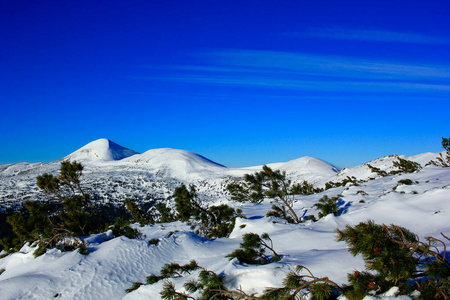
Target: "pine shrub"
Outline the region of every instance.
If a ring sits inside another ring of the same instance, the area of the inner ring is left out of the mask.
[[[390,172],[391,174],[406,173],[412,173],[417,171],[421,169],[422,168],[420,164],[415,162],[398,157],[398,161],[394,161],[393,164],[393,166],[399,168],[397,169],[399,170]]]
[[[269,215],[280,217],[292,223],[300,223],[301,220],[296,213],[293,207],[295,200],[294,194],[299,193],[308,193],[316,191],[306,181],[299,185],[293,185],[291,181],[286,178],[286,173],[279,170],[273,170],[264,164],[262,171],[251,174],[245,174],[244,179],[245,182],[237,185],[231,185],[228,189],[232,195],[232,199],[240,201],[249,201],[255,203],[261,203],[265,198],[272,199],[275,203]]]
[[[142,285],[144,284],[140,282],[135,282],[131,285],[133,286],[125,290],[126,293],[130,293],[136,290]]]
[[[123,219],[119,217],[115,220],[114,224],[108,227],[112,229],[114,236],[118,237],[119,236],[124,236],[131,239],[142,239],[143,237],[142,233],[136,228],[132,228],[130,225],[129,221]]]
[[[334,197],[330,198],[329,199],[327,195],[324,195],[320,200],[319,198],[319,202],[314,205],[315,206],[320,210],[319,215],[319,219],[330,214],[332,214],[336,216],[338,215],[339,209],[337,203],[337,199],[338,201],[339,197]]]
[[[337,229],[338,241],[343,241],[347,243],[350,252],[354,255],[362,254],[368,272],[360,272],[356,271],[348,276],[350,284],[343,287],[342,292],[350,299],[361,299],[370,293],[382,293],[394,286],[399,287],[401,294],[409,294],[417,289],[422,295],[429,295],[425,299],[447,299],[450,295],[450,265],[447,257],[441,255],[434,244],[439,243],[445,247],[445,243],[435,238],[427,237],[427,243],[421,243],[416,235],[405,228],[393,225],[378,225],[371,221],[352,226],[347,225],[344,230]]]
[[[179,263],[169,263],[164,265],[160,271],[160,275],[150,274],[152,275],[147,276],[147,284],[153,284],[161,280],[173,277],[182,277],[184,273],[186,273],[190,274],[191,272],[201,268],[195,260],[191,260],[188,264],[182,265],[177,264]]]
[[[441,152],[437,158],[437,161],[432,161],[428,163],[431,164],[442,167],[450,167],[450,138],[446,138],[442,137],[442,146],[446,152],[444,155]]]
[[[189,189],[183,184],[179,187],[175,188],[173,195],[175,200],[175,204],[176,210],[178,214],[177,219],[184,221],[189,221],[193,217],[199,217],[200,213],[205,210],[199,205],[198,198],[196,191],[195,186],[191,185]]]
[[[311,184],[310,184],[305,180],[300,184],[294,184],[291,189],[291,193],[297,195],[310,195],[318,193],[323,192],[323,189],[319,188],[313,188],[315,187]]]
[[[410,179],[402,179],[398,181],[398,184],[407,185],[412,185],[415,183]]]
[[[383,177],[388,176],[388,173],[385,171],[375,167],[369,164],[367,164],[367,165],[372,172],[377,174]]]
[[[126,207],[129,212],[130,212],[132,221],[141,224],[141,226],[149,224],[153,224],[155,223],[153,217],[138,207],[136,203],[130,199],[126,199],[125,202]]]
[[[226,256],[230,259],[237,258],[241,263],[252,264],[267,264],[272,262],[279,261],[281,257],[274,251],[272,241],[267,233],[264,233],[260,236],[254,233],[247,233],[243,235],[243,242],[240,244],[241,248],[234,251]],[[273,254],[272,257],[265,254],[266,250],[270,250]]]
[[[172,222],[176,220],[176,218],[168,206],[163,203],[159,203],[155,205],[155,207],[159,214],[160,215],[158,220],[156,221],[160,223]]]
[[[226,186],[226,190],[231,194],[231,199],[238,202],[240,202],[261,203],[264,199],[260,193],[253,193],[249,187],[245,182],[241,182],[237,183],[231,183]]]
[[[270,300],[289,299],[315,299],[319,300],[332,299],[336,299],[339,294],[339,286],[335,283],[326,277],[321,278],[314,276],[312,272],[304,266],[298,265],[294,271],[289,272],[283,281],[283,287],[279,288],[267,288],[264,292],[262,296],[257,298],[258,299]],[[306,270],[307,274],[302,274]]]
[[[176,188],[173,197],[175,201],[176,214],[174,216],[175,219],[190,223],[197,234],[204,236],[208,239],[224,237],[228,236],[234,228],[236,217],[244,217],[240,209],[235,209],[225,204],[215,206],[205,207],[201,205],[194,185],[191,185],[189,189],[184,185]]]

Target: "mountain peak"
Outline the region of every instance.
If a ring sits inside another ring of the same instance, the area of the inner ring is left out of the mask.
[[[119,160],[133,155],[138,154],[138,152],[124,147],[114,142],[104,138],[102,138],[91,142],[79,149],[65,157],[64,159],[72,160],[85,161],[95,161],[99,160],[108,161]]]

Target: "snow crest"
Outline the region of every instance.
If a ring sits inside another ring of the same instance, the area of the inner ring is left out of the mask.
[[[63,160],[80,161],[114,161],[119,160],[138,154],[136,151],[126,148],[115,143],[107,139],[99,139],[89,143],[78,150],[74,152],[63,158]]]

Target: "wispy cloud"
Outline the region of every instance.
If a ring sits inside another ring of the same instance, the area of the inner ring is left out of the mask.
[[[246,50],[230,50],[226,51],[211,52],[203,54],[203,58],[207,64],[214,68],[233,67],[233,72],[237,70],[251,72],[274,72],[288,74],[318,75],[322,76],[383,79],[450,79],[450,67],[419,64],[411,64],[395,62],[384,62],[355,58],[337,56],[315,55],[299,53],[272,51]]]
[[[313,38],[320,38],[363,41],[392,42],[410,43],[429,44],[450,44],[450,39],[441,37],[422,35],[413,33],[365,29],[352,29],[336,27],[330,28],[321,28],[311,29],[308,31],[296,33],[292,33],[290,35]]]
[[[301,53],[249,50],[226,50],[199,54],[196,60],[200,62],[196,65],[176,66],[166,70],[167,74],[153,79],[191,83],[242,86],[265,88],[347,92],[422,92],[426,91],[445,92],[450,92],[450,66],[416,64],[393,62],[383,62],[354,58],[334,56],[314,55]]]

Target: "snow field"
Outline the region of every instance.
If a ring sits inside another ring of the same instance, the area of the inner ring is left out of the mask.
[[[113,237],[110,231],[86,237],[90,254],[84,256],[75,251],[62,253],[54,248],[36,259],[33,255],[34,248],[26,245],[18,252],[0,259],[0,269],[5,270],[0,275],[0,299],[7,299],[159,299],[163,281],[150,285],[144,285],[128,294],[124,291],[135,282],[145,283],[147,276],[159,273],[164,264],[174,262],[185,264],[194,259],[204,268],[226,276],[229,289],[241,289],[248,294],[260,294],[266,287],[280,287],[285,274],[300,264],[308,268],[316,276],[326,276],[339,284],[347,282],[347,274],[356,270],[364,270],[364,262],[360,256],[354,257],[348,252],[346,243],[337,243],[335,229],[364,222],[370,219],[377,223],[394,224],[406,227],[417,234],[423,242],[428,235],[441,239],[440,232],[450,237],[450,168],[428,166],[415,173],[381,177],[371,172],[366,165],[344,170],[337,174],[331,165],[313,158],[303,158],[292,162],[275,164],[298,181],[312,179],[319,185],[331,180],[339,181],[350,175],[362,180],[376,179],[352,185],[330,189],[322,193],[306,196],[298,196],[294,207],[298,215],[317,215],[318,211],[314,206],[322,196],[334,197],[339,195],[339,204],[342,214],[338,216],[329,215],[316,222],[308,221],[301,224],[288,224],[282,220],[264,217],[272,205],[269,200],[259,204],[230,202],[220,188],[214,191],[215,198],[210,198],[211,204],[226,203],[242,210],[247,219],[238,218],[234,229],[229,238],[208,240],[193,233],[189,225],[179,222],[167,223],[138,227],[146,237],[142,240],[131,240],[125,237]],[[228,169],[188,152],[178,152],[180,160],[152,156],[155,151],[116,160],[108,160],[108,155],[114,157],[114,153],[107,152],[103,141],[82,155],[103,153],[104,157],[99,160],[86,160],[85,174],[94,181],[100,173],[105,172],[123,182],[126,178],[139,179],[147,189],[151,186],[145,180],[146,176],[160,177],[158,167],[165,169],[169,177],[161,176],[161,182],[171,182],[160,186],[166,196],[171,193],[171,185],[180,183],[181,178],[207,184],[198,187],[199,194],[206,195],[211,186],[220,185],[224,179],[257,171],[261,168]],[[267,232],[273,241],[274,249],[283,257],[279,262],[258,266],[241,264],[235,259],[230,261],[225,256],[239,247],[243,234],[251,232],[261,234]],[[31,180],[44,172],[54,172],[55,164],[40,164],[38,169],[28,164],[1,166],[2,182],[32,189],[31,183],[16,179],[19,173]],[[392,156],[369,162],[375,167],[389,171],[396,157]],[[182,285],[188,280],[197,278],[199,270],[172,280],[179,291],[184,291]],[[424,164],[437,155],[429,153],[412,157],[404,157]],[[390,290],[383,299],[394,299],[395,290]],[[160,149],[160,154],[175,153],[172,149]],[[399,184],[399,180],[412,180],[412,185]],[[160,239],[157,245],[148,244],[151,239]],[[124,186],[116,186],[116,191],[125,193]],[[407,295],[395,299],[410,299]],[[123,170],[131,172],[120,176]],[[366,296],[366,300],[377,299]],[[138,160],[146,157],[147,161]],[[188,165],[183,160],[191,161]]]

